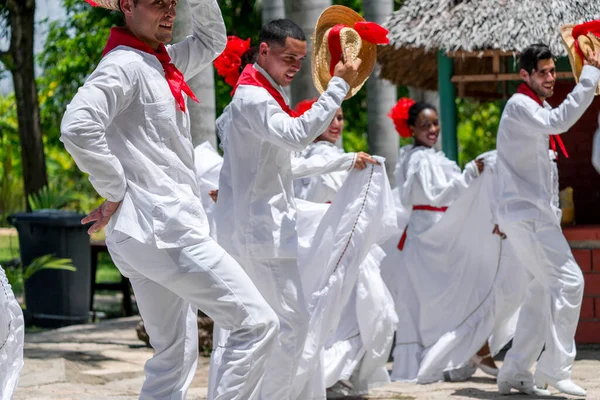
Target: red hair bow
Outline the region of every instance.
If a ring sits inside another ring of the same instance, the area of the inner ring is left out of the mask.
[[[313,104],[317,101],[317,98],[313,98],[315,99],[305,100],[298,102],[294,110],[297,112],[298,116],[302,115],[311,108]]]
[[[416,103],[414,100],[404,97],[406,98],[400,98],[394,107],[393,106],[388,115],[393,121],[396,129],[399,134],[402,138],[410,138],[412,134],[408,125],[409,109]]]
[[[225,82],[234,88],[240,76],[241,57],[250,47],[250,39],[243,40],[235,36],[229,36],[225,50],[214,61],[214,65],[219,75],[225,78]]]

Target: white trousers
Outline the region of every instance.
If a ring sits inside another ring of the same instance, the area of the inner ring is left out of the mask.
[[[224,347],[222,358],[223,362],[216,373],[217,381],[214,398],[218,400],[233,399],[245,400],[258,398],[265,365],[274,347],[278,329],[277,317],[238,263],[210,238],[192,246],[182,248],[160,249],[139,242],[121,232],[115,232],[107,238],[107,245],[113,260],[123,275],[130,279],[143,320],[155,354],[145,365],[146,379],[141,390],[140,399],[156,399],[183,400],[196,370],[198,353],[197,308],[201,310],[214,320],[216,326],[228,329],[231,333]]]
[[[558,226],[550,222],[534,220],[509,223],[500,225],[521,263],[527,268],[533,279],[528,285],[526,297],[520,313],[512,346],[507,354],[498,379],[522,381],[532,383],[533,377],[530,370],[545,345],[545,350],[538,361],[537,368],[547,375],[558,380],[569,379],[576,352],[574,338],[579,318],[583,294],[584,279],[581,271],[573,257],[567,241]]]
[[[296,259],[245,259],[238,260],[253,281],[264,298],[278,316],[280,325],[277,343],[266,366],[260,400],[291,400],[292,385],[302,353],[308,330],[308,314],[304,298]],[[213,353],[211,367],[222,364],[220,352],[220,348],[229,333],[216,329],[216,335],[219,339],[218,347]],[[214,379],[211,375],[210,393]],[[213,399],[209,393],[209,399]]]

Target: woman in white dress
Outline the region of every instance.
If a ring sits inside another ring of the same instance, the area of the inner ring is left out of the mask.
[[[11,400],[16,389],[23,364],[24,328],[24,320],[22,311],[15,297],[4,271],[0,266],[0,400]]]
[[[423,235],[441,220],[449,206],[461,196],[484,170],[483,158],[470,162],[463,171],[443,154],[434,149],[440,133],[439,117],[434,107],[426,103],[413,101],[409,99],[401,99],[390,114],[401,136],[414,138],[414,144],[401,148],[395,174],[401,205],[410,215],[408,224],[394,250],[385,249],[393,254],[385,258],[383,268],[392,275],[393,282],[391,288],[400,322],[393,354],[394,362],[391,378],[396,381],[417,381],[425,347],[431,347],[430,339],[425,340],[422,336],[432,318],[438,318],[443,321],[450,321],[462,314],[458,312],[449,315],[435,315],[435,309],[431,307],[437,295],[441,299],[448,295],[442,289],[442,293],[431,293],[437,285],[430,283],[443,276],[436,271],[439,265],[430,266],[424,257],[434,250],[431,244],[424,242]],[[488,374],[497,375],[497,368],[491,356],[487,341],[469,363],[456,369],[445,369],[447,379],[458,380],[468,378],[475,370],[477,365]],[[428,338],[438,339],[438,334],[427,334]],[[445,285],[458,284],[457,282],[445,282]],[[445,326],[454,326],[451,322]],[[451,237],[454,232],[447,232]]]

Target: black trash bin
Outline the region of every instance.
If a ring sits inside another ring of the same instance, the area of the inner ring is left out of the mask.
[[[26,312],[36,326],[52,328],[69,325],[87,323],[89,319],[91,259],[90,240],[87,232],[88,226],[82,225],[80,221],[85,215],[70,211],[56,210],[42,210],[33,212],[12,214],[8,218],[9,223],[16,227],[19,235],[20,251],[23,266],[29,265],[35,258],[49,254],[62,258],[71,258],[76,271],[45,269],[36,273],[25,282],[25,296]]]

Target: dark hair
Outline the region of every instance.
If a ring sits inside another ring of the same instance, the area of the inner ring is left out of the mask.
[[[414,127],[419,114],[424,110],[428,109],[432,110],[437,113],[437,111],[434,106],[428,103],[422,101],[418,101],[409,108],[408,114],[407,124]]]
[[[553,54],[547,45],[539,43],[538,44],[534,44],[528,47],[521,53],[520,58],[520,68],[525,70],[531,75],[537,68],[539,60],[544,60],[553,58]]]
[[[254,46],[247,49],[241,57],[240,74],[248,64],[253,64],[258,60],[259,48],[258,46]]]
[[[268,45],[277,44],[281,46],[285,46],[286,40],[288,37],[294,39],[302,41],[306,41],[306,36],[300,27],[292,21],[288,19],[278,19],[265,24],[262,28],[259,35],[259,43],[267,43]]]

